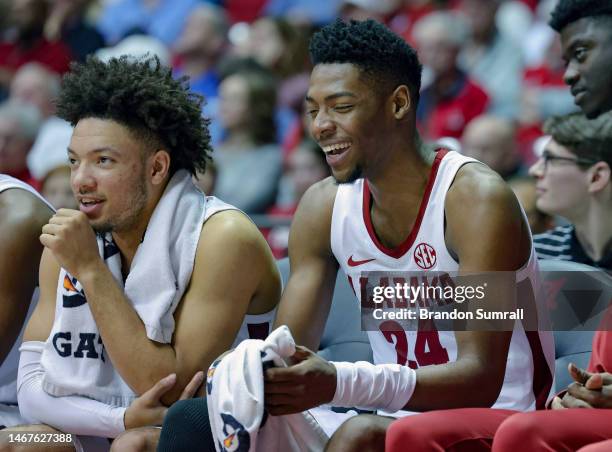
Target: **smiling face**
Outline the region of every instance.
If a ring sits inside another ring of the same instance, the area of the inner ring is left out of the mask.
[[[74,130],[69,147],[69,159],[71,170],[71,186],[78,203],[78,208],[88,216],[90,223],[96,232],[121,232],[135,228],[149,220],[142,215],[150,202],[150,189],[146,175],[149,164],[148,153],[142,144],[127,127],[113,121],[94,118],[80,120]]]
[[[383,159],[391,133],[389,125],[390,117],[386,107],[389,99],[378,93],[371,81],[365,81],[358,66],[346,63],[341,64],[318,64],[311,74],[310,85],[306,99],[307,121],[311,135],[323,150],[334,177],[340,183],[350,183],[374,168]]]
[[[612,60],[612,29],[610,20],[598,19],[586,17],[569,24],[561,32],[561,40],[563,51],[563,58],[567,65],[564,77],[565,82],[569,85],[576,104],[581,108],[587,118],[592,119],[607,111],[612,110],[612,72],[609,65]]]

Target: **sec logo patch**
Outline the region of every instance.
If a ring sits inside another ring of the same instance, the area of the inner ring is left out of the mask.
[[[420,243],[415,247],[414,254],[414,259],[416,264],[421,268],[425,270],[430,269],[435,265],[437,257],[435,249],[427,243]]]

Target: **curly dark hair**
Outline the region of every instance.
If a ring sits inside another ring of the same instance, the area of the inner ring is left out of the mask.
[[[335,22],[323,28],[312,36],[309,48],[313,65],[331,63],[348,63],[356,65],[377,82],[377,86],[390,91],[400,85],[406,85],[414,102],[418,103],[421,80],[422,66],[414,49],[385,26],[373,20],[343,22],[339,18]]]
[[[590,17],[600,19],[606,19],[612,21],[612,3],[608,1],[596,0],[560,0],[552,12],[549,24],[553,29],[559,32],[569,24],[583,18]]]
[[[61,93],[57,105],[57,115],[75,126],[81,119],[88,118],[109,119],[125,126],[154,150],[162,148],[167,149],[171,157],[170,175],[180,169],[186,169],[193,175],[204,172],[212,151],[208,127],[210,120],[203,117],[201,110],[203,98],[189,91],[186,77],[177,80],[172,77],[171,69],[164,67],[156,56],[136,59],[125,55],[105,62],[90,56],[85,63],[72,63],[70,72],[64,76]]]

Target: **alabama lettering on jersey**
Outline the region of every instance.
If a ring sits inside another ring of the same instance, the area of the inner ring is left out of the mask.
[[[444,210],[446,195],[459,169],[466,164],[481,164],[450,150],[439,149],[436,154],[414,226],[407,238],[399,245],[392,249],[386,247],[378,240],[371,221],[371,197],[367,180],[361,179],[349,184],[339,184],[334,203],[331,227],[331,245],[334,256],[345,273],[359,301],[365,286],[389,286],[388,280],[368,281],[364,272],[457,272],[459,266],[447,249],[444,236],[445,215]],[[551,388],[554,362],[554,348],[551,332],[525,332],[520,322],[516,322],[511,341],[503,386],[493,407],[520,410],[530,410],[543,406]],[[375,363],[396,363],[414,368],[453,361],[457,359],[457,346],[454,331],[436,331],[429,328],[418,331],[404,331],[403,327],[393,320],[385,320],[380,326],[378,331],[367,331]],[[539,284],[537,260],[532,246],[531,258],[517,273],[517,282],[530,282],[534,294]]]

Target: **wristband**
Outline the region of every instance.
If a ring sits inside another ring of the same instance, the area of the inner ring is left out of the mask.
[[[386,364],[376,365],[363,361],[354,363],[346,362],[332,362],[337,372],[337,380],[336,391],[330,405],[340,407],[354,407],[366,409],[381,409],[389,412],[393,412],[403,409],[412,396],[416,385],[416,372],[409,367],[396,364]]]

